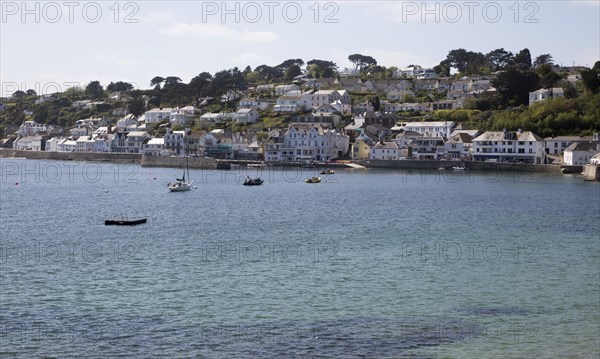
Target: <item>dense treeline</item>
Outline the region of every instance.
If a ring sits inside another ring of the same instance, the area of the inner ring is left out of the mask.
[[[581,135],[589,135],[600,132],[600,94],[591,94],[572,99],[559,98],[539,103],[521,110],[512,110],[494,111],[489,114],[489,122],[491,129],[498,130],[506,129],[511,130],[523,129],[530,130],[543,137],[574,134]]]

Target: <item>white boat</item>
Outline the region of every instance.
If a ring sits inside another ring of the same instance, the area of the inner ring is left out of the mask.
[[[178,178],[174,183],[170,183],[169,182],[168,187],[171,192],[181,192],[190,190],[192,186],[193,182],[193,180],[191,180],[189,175],[188,156],[186,156],[186,165],[184,171],[183,169],[183,174],[182,178]]]
[[[261,162],[262,163],[253,163],[247,164],[247,167],[254,168],[259,168],[267,166],[265,164]]]
[[[453,169],[455,171],[465,171],[466,169],[466,167],[462,166],[458,167],[460,166],[454,166]]]
[[[168,187],[171,192],[178,192],[187,191],[191,189],[193,182],[193,180],[185,181],[186,180],[181,181],[177,181],[169,184]]]

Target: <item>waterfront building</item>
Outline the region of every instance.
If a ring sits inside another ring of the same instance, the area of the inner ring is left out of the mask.
[[[518,162],[536,164],[542,164],[544,161],[544,140],[530,131],[523,131],[519,130],[515,132],[503,130],[505,131],[494,132],[490,131],[486,132],[472,140],[472,152],[474,161]]]

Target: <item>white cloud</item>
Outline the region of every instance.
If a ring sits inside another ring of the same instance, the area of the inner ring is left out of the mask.
[[[167,28],[160,29],[159,32],[163,34],[175,37],[184,37],[188,36],[201,38],[214,39],[220,39],[243,42],[263,42],[261,43],[277,41],[278,37],[275,33],[267,31],[240,31],[232,29],[223,25],[216,24],[202,23],[186,24],[188,23],[179,23]]]

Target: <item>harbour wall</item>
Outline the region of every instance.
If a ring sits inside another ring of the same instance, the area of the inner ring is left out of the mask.
[[[21,158],[41,160],[83,161],[105,162],[120,163],[135,163],[140,164],[142,160],[142,154],[115,153],[95,153],[91,152],[87,153],[83,152],[58,152],[32,151],[8,149],[0,149],[0,158]]]
[[[141,167],[167,167],[184,168],[186,165],[186,158],[182,157],[149,156],[144,155],[141,160]],[[216,160],[212,158],[198,157],[188,157],[187,161],[189,168],[194,169],[220,169]]]
[[[583,169],[583,173],[582,173],[585,178],[585,179],[595,181],[600,181],[600,166],[593,165],[591,164],[586,164]]]
[[[27,151],[8,149],[0,149],[0,158],[14,157],[21,158],[43,160],[88,161],[123,163],[136,163],[144,167],[162,167],[181,168],[185,167],[186,158],[180,157],[146,156],[139,154],[115,153],[96,153],[62,152]],[[441,168],[450,170],[455,166],[464,166],[469,170],[496,171],[509,171],[553,173],[558,174],[562,173],[562,167],[558,165],[541,165],[508,163],[469,161],[464,162],[452,161],[420,160],[362,160],[353,162],[368,168],[396,169],[437,170]],[[189,168],[196,169],[226,169],[231,165],[226,161],[220,162],[213,158],[197,157],[188,157]],[[569,172],[580,173],[583,169],[586,174],[586,178],[597,178],[599,170],[592,168],[586,170],[579,167]],[[296,162],[289,163],[283,162],[276,162],[269,165],[285,167],[304,167],[304,164]],[[318,164],[317,167],[338,168],[347,166],[342,164]]]
[[[509,163],[489,162],[467,161],[463,162],[455,161],[416,160],[363,160],[354,162],[368,168],[406,169],[414,169],[437,170],[441,168],[449,170],[456,166],[463,166],[469,170],[497,171],[539,172],[561,174],[561,166],[555,165],[541,165],[525,164]]]

